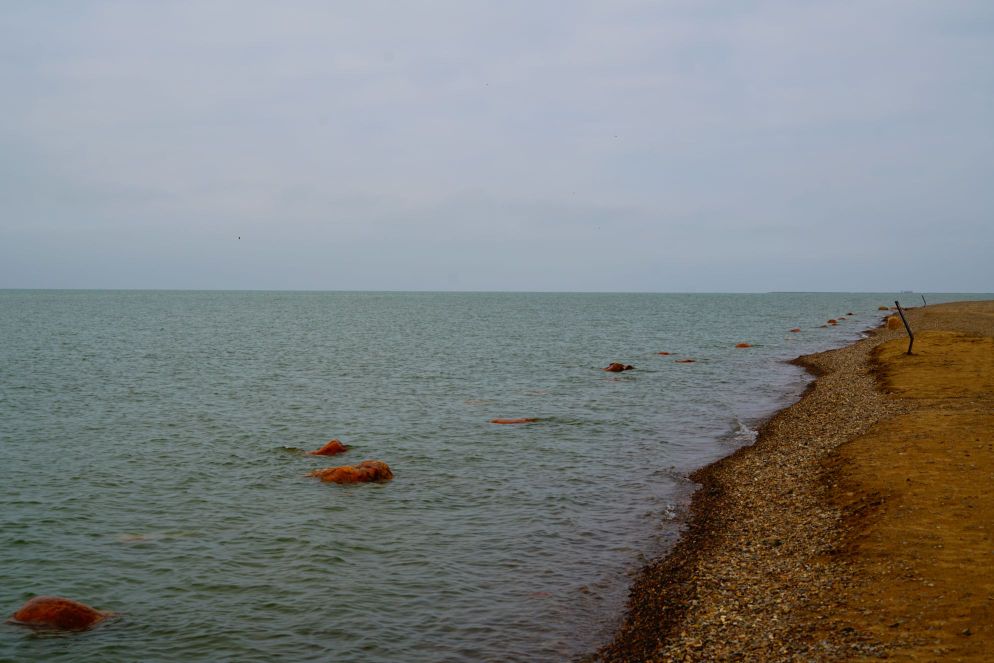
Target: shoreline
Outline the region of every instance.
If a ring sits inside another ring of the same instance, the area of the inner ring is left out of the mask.
[[[865,555],[859,548],[890,496],[888,487],[863,490],[846,475],[853,461],[839,457],[841,450],[916,409],[917,404],[891,395],[881,385],[881,368],[875,354],[888,341],[907,337],[903,328],[892,331],[881,325],[850,345],[793,359],[815,377],[798,401],[774,414],[759,427],[756,442],[694,472],[689,478],[701,485],[692,496],[687,527],[673,549],[642,569],[631,586],[625,616],[612,641],[584,660],[607,662],[657,660],[833,660],[861,657],[882,657],[928,638],[903,627],[901,618],[879,630],[861,596],[868,591]],[[950,317],[964,310],[994,311],[993,302],[961,302],[907,310],[914,331],[951,328],[993,336],[987,318],[976,321]],[[879,584],[893,579],[894,571],[876,578]],[[879,558],[900,557],[885,551]]]

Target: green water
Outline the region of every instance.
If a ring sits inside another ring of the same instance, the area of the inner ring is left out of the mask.
[[[690,487],[685,474],[750,440],[750,427],[801,392],[807,378],[783,359],[847,342],[880,319],[876,306],[914,295],[868,294],[695,295],[0,291],[0,608],[9,614],[33,594],[61,594],[122,615],[84,634],[37,633],[14,625],[0,625],[0,661],[555,661],[588,651],[607,638],[622,610],[630,573],[674,538]],[[326,485],[304,476],[310,469],[365,459],[384,459],[396,474],[391,483],[353,486]],[[335,436],[354,448],[344,457],[324,459],[303,455]],[[494,426],[493,417],[539,417],[528,426]],[[598,369],[615,360],[636,365],[636,371],[612,375]],[[835,328],[820,329],[824,320],[851,311],[857,316]],[[664,350],[699,360],[686,366],[655,354]],[[931,302],[989,296],[933,295]],[[756,347],[736,351],[739,340]]]

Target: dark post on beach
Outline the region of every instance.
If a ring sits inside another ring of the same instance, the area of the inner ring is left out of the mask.
[[[927,306],[927,303],[925,299],[924,295],[921,295],[921,297],[923,301],[923,306]]]
[[[914,336],[912,331],[906,319],[902,308],[898,301],[895,300],[895,304],[903,322],[909,336],[909,344],[907,352],[908,355],[912,354],[912,348],[914,340]]]

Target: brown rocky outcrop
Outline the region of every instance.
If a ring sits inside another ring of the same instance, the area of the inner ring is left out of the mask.
[[[337,439],[332,439],[319,449],[307,452],[308,455],[324,456],[336,455],[348,451],[349,447],[343,444]]]
[[[323,481],[343,484],[371,482],[379,482],[392,480],[393,475],[388,465],[384,462],[376,460],[367,460],[353,466],[340,466],[321,469],[310,472],[308,476],[317,477]]]
[[[47,628],[63,630],[84,630],[90,628],[113,614],[97,610],[80,602],[61,597],[51,596],[37,596],[28,601],[9,619],[12,623],[41,628]]]

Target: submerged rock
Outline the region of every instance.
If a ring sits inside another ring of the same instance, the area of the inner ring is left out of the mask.
[[[670,356],[671,354],[670,352],[663,351],[656,353],[661,356]]]
[[[680,360],[675,360],[675,363],[680,363],[685,364],[694,363],[697,361],[693,359],[678,359]]]
[[[310,472],[308,476],[317,477],[323,481],[343,484],[387,481],[392,480],[393,475],[388,465],[384,462],[376,460],[367,460],[353,466],[340,466],[321,469]]]
[[[490,420],[490,423],[495,424],[518,424],[531,423],[539,421],[539,419],[535,418],[499,418]]]
[[[349,447],[343,444],[337,439],[332,439],[322,447],[319,449],[307,452],[307,454],[312,455],[325,456],[336,455],[348,451]]]
[[[615,362],[604,368],[602,370],[610,372],[620,372],[634,369],[634,366],[630,365],[627,365]]]
[[[64,630],[84,630],[90,628],[113,614],[113,613],[97,610],[80,602],[61,597],[51,596],[38,596],[27,601],[10,619],[12,623],[41,628],[48,628]]]
[[[789,331],[793,333],[797,333],[801,331],[801,329],[799,328],[793,328],[789,330]]]
[[[748,348],[753,347],[752,345],[748,343],[743,342],[735,345],[736,348]]]

